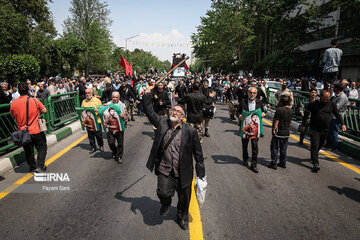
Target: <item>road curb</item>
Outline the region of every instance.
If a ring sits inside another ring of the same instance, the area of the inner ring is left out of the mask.
[[[0,158],[0,176],[4,175],[7,172],[12,170],[19,165],[24,162],[25,162],[25,153],[23,149],[24,148],[19,148],[5,155]],[[46,135],[47,143],[47,147],[50,147],[54,145],[64,139],[70,136],[81,129],[81,125],[79,121],[75,121],[77,122],[72,123],[67,126],[60,129],[50,134]],[[36,155],[36,149],[34,149],[35,153]]]
[[[360,148],[357,146],[343,139],[338,141],[338,150],[343,153],[355,159],[360,160]],[[295,133],[299,133],[301,124],[299,122],[293,121],[291,123],[290,130]],[[275,112],[271,111],[268,111],[266,117],[272,120],[274,116]],[[340,134],[339,137],[340,139]]]

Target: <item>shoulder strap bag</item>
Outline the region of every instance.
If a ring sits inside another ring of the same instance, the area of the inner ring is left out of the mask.
[[[19,130],[15,132],[12,133],[12,138],[14,143],[19,147],[20,147],[26,144],[31,143],[31,138],[30,134],[28,130],[28,121],[29,103],[29,99],[30,97],[27,98],[26,107],[26,128],[23,130]]]
[[[43,118],[42,117],[40,111],[40,109],[39,109],[35,99],[33,98],[34,101],[36,105],[38,110],[39,110],[39,117],[38,122],[40,130],[40,132],[44,132],[47,131],[47,124],[45,119]]]

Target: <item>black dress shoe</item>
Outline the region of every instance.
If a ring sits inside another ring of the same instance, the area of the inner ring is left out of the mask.
[[[42,173],[46,172],[47,168],[48,167],[38,167],[33,171],[37,173]]]
[[[97,149],[95,148],[93,149],[88,153],[91,154],[97,151]]]
[[[274,169],[275,171],[277,168],[276,163],[270,162],[272,163],[267,164],[267,167],[270,168]]]
[[[164,217],[167,215],[169,206],[162,205],[160,209],[160,214],[163,218]]]
[[[124,162],[120,159],[122,158],[117,157],[119,158],[116,158],[115,160],[118,164],[122,164]]]
[[[250,165],[250,170],[251,170],[256,173],[260,172],[259,171],[257,167],[251,166]]]
[[[186,230],[188,229],[188,222],[184,220],[178,220],[178,223],[181,228],[181,229]]]
[[[247,167],[249,166],[248,163],[248,161],[243,161],[243,165]]]
[[[283,163],[279,163],[276,165],[282,168],[286,168],[286,164]]]
[[[135,121],[134,117],[132,115],[131,120],[131,121]]]
[[[314,164],[313,169],[312,167],[312,172],[316,172],[315,173],[319,171],[320,169],[320,168],[318,164]]]
[[[30,167],[28,171],[29,173],[30,171],[30,173],[35,171],[36,168]]]
[[[98,149],[102,152],[104,152],[104,147],[102,146]]]

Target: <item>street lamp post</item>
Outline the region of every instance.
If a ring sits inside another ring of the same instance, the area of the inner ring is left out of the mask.
[[[140,35],[134,35],[134,36],[127,38],[126,39],[125,49],[127,52],[127,41],[136,37]]]

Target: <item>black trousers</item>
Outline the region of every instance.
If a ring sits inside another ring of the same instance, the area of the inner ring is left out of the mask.
[[[124,144],[124,132],[122,131],[114,133],[110,132],[107,133],[107,138],[109,146],[113,154],[117,158],[122,158],[123,154]],[[116,144],[116,140],[117,142],[117,147]]]
[[[180,178],[175,178],[171,173],[168,177],[163,174],[159,173],[158,178],[158,183],[157,194],[159,198],[162,205],[169,206],[171,205],[172,198],[176,190],[178,197],[177,212],[177,216],[178,220],[183,220],[188,221],[188,217],[189,207],[191,195],[191,185],[185,188],[181,188]]]
[[[258,142],[259,138],[254,138],[256,139],[251,139],[252,157],[252,161],[251,165],[254,167],[258,166],[257,165],[258,146]],[[243,138],[242,139],[242,143],[243,157],[243,161],[248,161],[249,156],[248,151],[248,147],[249,139]]]
[[[311,129],[310,133],[311,143],[310,151],[311,153],[311,160],[313,164],[319,164],[318,155],[318,154],[320,150],[324,144],[327,135],[327,131],[316,131]]]
[[[330,72],[328,73],[323,73],[323,78],[324,90],[328,90],[328,84],[332,85],[337,80],[338,72]]]
[[[288,143],[288,138],[281,138],[274,136],[273,135],[270,146],[271,154],[271,159],[273,164],[277,163],[278,160],[280,160],[280,162],[280,163],[285,165],[286,163],[286,158]],[[280,159],[279,158],[279,150],[280,152]]]
[[[45,163],[45,160],[47,152],[47,142],[46,137],[44,132],[41,132],[37,134],[31,134],[31,143],[24,145],[23,146],[25,153],[25,157],[27,162],[31,169],[36,169],[34,168],[39,167],[43,168]],[[37,163],[35,162],[34,155],[34,145],[37,151]]]
[[[90,145],[92,149],[96,149],[97,147],[96,148],[95,137],[96,137],[97,142],[99,146],[99,147],[103,147],[104,143],[103,142],[102,133],[101,129],[100,131],[88,131],[87,129],[88,134],[89,142],[90,140]]]

